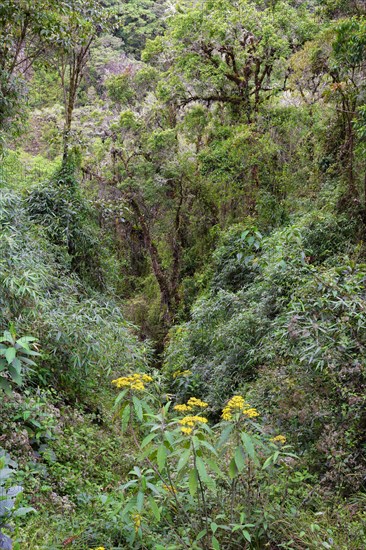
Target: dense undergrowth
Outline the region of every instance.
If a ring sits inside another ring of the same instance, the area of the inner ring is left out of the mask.
[[[366,546],[366,435],[365,390],[366,302],[365,103],[366,29],[364,4],[357,1],[183,0],[179,2],[141,0],[8,1],[0,5],[0,548],[6,550],[116,549],[191,550],[363,550]]]

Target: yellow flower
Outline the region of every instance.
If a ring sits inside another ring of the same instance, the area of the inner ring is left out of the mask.
[[[197,398],[193,397],[192,397],[187,401],[188,406],[193,407],[197,407],[204,408],[208,407],[208,403],[205,402]]]
[[[259,416],[259,415],[258,411],[254,408],[248,408],[243,411],[243,414],[249,418],[253,418]]]
[[[192,407],[188,405],[184,404],[178,404],[174,406],[174,410],[178,411],[179,412],[187,412],[192,410]]]
[[[197,424],[201,424],[199,423],[205,424],[208,422],[207,418],[199,416],[195,415],[197,416],[186,416],[179,420],[179,424],[183,427],[181,427],[181,431],[187,435],[191,434],[194,428],[196,428]]]
[[[177,493],[177,491],[173,486],[164,484],[162,487],[163,487],[163,489],[171,493]]]
[[[105,550],[105,547],[99,546],[101,547],[99,547],[93,549],[89,549],[92,550]]]
[[[182,427],[181,429],[182,433],[187,434],[185,435],[190,435],[192,433],[193,429],[193,428]]]
[[[270,439],[271,441],[280,443],[281,444],[285,444],[286,442],[286,437],[283,435],[279,435]]]
[[[137,532],[139,529],[141,525],[141,521],[142,517],[139,513],[136,513],[132,515],[132,517],[134,525],[135,532]]]
[[[242,413],[248,418],[253,418],[259,416],[258,411],[254,408],[247,404],[242,396],[234,396],[229,400],[227,404],[223,409],[222,414],[222,418],[227,421],[232,420],[233,414],[238,413]]]
[[[193,427],[195,424],[200,423],[206,423],[208,422],[207,418],[195,415],[196,416],[186,416],[179,420],[179,424],[183,425],[187,425]]]
[[[146,374],[137,373],[127,376],[121,377],[112,381],[112,382],[118,389],[127,388],[137,391],[145,391],[145,384],[143,383],[148,383],[152,381],[152,377]]]

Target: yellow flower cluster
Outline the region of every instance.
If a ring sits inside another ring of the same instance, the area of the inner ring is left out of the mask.
[[[188,376],[193,373],[192,372],[191,370],[185,370],[183,371],[178,371],[173,374],[173,378]]]
[[[179,404],[174,406],[174,410],[178,411],[179,412],[187,412],[192,410],[192,407],[191,407],[186,404]]]
[[[281,444],[285,444],[286,442],[286,437],[283,435],[279,435],[272,438],[271,437],[271,441],[280,443]]]
[[[251,407],[251,408],[246,409],[242,411],[244,415],[248,417],[249,418],[254,418],[258,416],[260,416],[259,415],[258,411],[254,408]]]
[[[135,532],[137,532],[139,529],[141,525],[141,521],[142,517],[139,513],[136,513],[132,515],[132,517],[134,525]]]
[[[187,435],[190,435],[195,427],[200,423],[205,424],[208,422],[207,418],[200,416],[195,415],[197,416],[186,416],[180,420],[179,419],[179,424],[182,426],[181,429],[182,432]]]
[[[171,493],[175,493],[177,492],[175,488],[172,486],[164,484],[162,487],[163,487],[163,489]]]
[[[122,377],[116,379],[111,382],[119,389],[126,388],[133,390],[140,391],[145,391],[145,383],[149,383],[153,380],[151,376],[143,374],[136,373],[128,376]]]
[[[204,408],[208,407],[208,403],[205,402],[197,398],[193,397],[192,397],[188,400],[187,405],[193,408],[195,407]]]
[[[99,547],[93,549],[89,549],[92,550],[105,550],[105,547],[99,546],[101,547]]]
[[[205,402],[197,398],[193,397],[192,397],[188,400],[187,404],[179,404],[174,406],[174,410],[175,410],[179,412],[187,412],[191,411],[195,408],[204,408],[208,407],[208,403]]]
[[[247,403],[242,396],[234,396],[229,400],[227,404],[224,408],[222,412],[222,418],[227,421],[231,421],[234,413],[240,413],[244,415],[248,418],[253,418],[259,416],[258,411]]]

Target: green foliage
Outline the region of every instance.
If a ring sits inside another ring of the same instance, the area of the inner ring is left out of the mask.
[[[31,220],[45,227],[47,236],[54,245],[65,248],[72,261],[72,267],[76,272],[83,273],[94,270],[94,281],[98,281],[98,257],[95,251],[97,247],[97,238],[91,229],[91,219],[92,215],[89,205],[82,196],[74,173],[75,169],[72,165],[65,165],[55,173],[49,184],[38,187],[32,191],[27,199],[27,209]]]
[[[362,442],[357,436],[363,421],[358,406],[362,406],[363,368],[359,363],[363,346],[363,296],[359,283],[364,277],[364,264],[349,260],[341,267],[337,252],[348,247],[351,253],[355,227],[345,218],[313,214],[304,218],[300,224],[279,230],[261,240],[259,254],[253,255],[247,264],[238,261],[238,250],[242,244],[240,228],[230,230],[214,256],[214,264],[220,268],[211,281],[220,281],[221,289],[210,284],[210,292],[197,301],[188,322],[172,330],[166,357],[166,370],[173,375],[174,386],[179,396],[186,397],[192,383],[200,395],[220,406],[229,395],[241,388],[251,387],[256,400],[260,397],[261,406],[277,419],[280,426],[290,433],[294,428],[298,443],[308,449],[313,445],[322,446],[321,441],[327,432],[329,445],[346,445],[345,440],[336,442],[329,434],[330,417],[338,407],[343,408],[343,420],[333,418],[333,429],[339,433],[347,432],[350,454],[356,456]],[[338,486],[358,488],[360,480],[350,476],[350,470],[337,470]],[[316,421],[310,424],[314,409],[320,411]],[[318,468],[325,458],[318,454],[316,459]],[[351,395],[356,399],[349,417]],[[178,373],[187,371],[182,382]],[[301,373],[300,380],[296,383],[297,373]],[[353,375],[343,375],[344,369]],[[362,458],[357,466],[362,470]],[[298,390],[292,397],[297,384]],[[233,286],[232,272],[235,277]]]
[[[53,0],[42,0],[36,4],[25,0],[18,1],[7,0],[1,4],[0,13],[0,126],[2,131],[10,126],[14,117],[22,118],[23,101],[26,90],[25,76],[34,61],[42,52],[45,45],[57,32],[57,15],[56,8],[60,3]],[[64,2],[62,2],[61,10],[62,12]]]
[[[28,219],[20,196],[8,191],[3,191],[0,204],[2,235],[1,245],[0,278],[2,289],[0,301],[1,311],[1,323],[4,328],[13,321],[19,333],[42,334],[42,360],[32,377],[39,382],[51,384],[65,389],[73,399],[80,399],[84,396],[96,402],[89,392],[91,388],[102,384],[106,374],[125,362],[144,364],[147,348],[138,344],[117,303],[108,296],[91,290],[81,284],[81,280],[70,272],[71,262],[67,254],[50,243],[45,234]],[[56,235],[63,239],[64,231],[57,232],[62,222],[66,228],[68,218],[58,223],[50,218],[54,224],[50,229],[56,228]],[[61,200],[61,212],[77,214],[69,203]]]
[[[159,381],[155,391],[147,393],[144,385],[153,382],[149,376],[135,374],[115,380],[116,385],[123,389],[115,401],[124,429],[132,433],[138,452],[139,466],[135,465],[122,489],[124,494],[124,504],[118,515],[126,543],[137,548],[148,547],[163,533],[162,542],[176,548],[226,548],[247,547],[248,543],[257,547],[275,539],[274,526],[281,516],[281,492],[285,490],[285,477],[292,484],[294,458],[284,436],[269,438],[255,419],[260,414],[240,396],[232,397],[223,411],[223,420],[211,428],[202,412],[209,404],[192,397],[186,403],[173,406],[171,402],[162,405],[159,396]],[[136,380],[143,380],[142,387],[136,385]],[[274,489],[280,479],[281,490]],[[172,407],[177,413],[171,413]]]
[[[9,455],[0,447],[0,547],[4,550],[11,550],[13,547],[11,538],[2,531],[13,527],[10,524],[17,518],[22,517],[31,512],[35,512],[34,508],[25,506],[23,507],[20,506],[21,495],[23,491],[23,487],[19,485],[13,485],[17,467],[17,463],[11,459]]]
[[[124,48],[127,54],[132,54],[139,58],[147,40],[152,39],[164,31],[168,9],[166,0],[108,0],[118,10],[120,23],[117,35],[122,39]]]
[[[168,94],[169,98],[187,104],[194,101],[226,103],[246,115],[248,122],[252,119],[259,106],[265,82],[269,82],[274,74],[278,77],[272,88],[274,93],[281,80],[281,73],[284,69],[283,60],[291,50],[310,38],[315,27],[306,9],[295,9],[285,2],[280,2],[270,7],[262,7],[251,1],[242,0],[234,4],[228,1],[219,3],[207,1],[194,5],[189,2],[181,2],[178,14],[172,19],[168,31],[164,37],[148,43],[144,55],[144,60],[150,60],[159,54],[163,67],[166,62],[166,51],[174,61],[166,73]]]
[[[257,227],[249,227],[243,224],[239,226],[233,224],[227,233],[222,234],[222,242],[218,244],[213,255],[213,267],[214,273],[211,285],[214,290],[222,289],[230,291],[238,290],[252,282],[256,274],[256,267],[258,264],[258,257],[260,253],[261,244],[263,237]]]
[[[8,484],[24,487],[23,496],[40,512],[23,519],[12,514],[7,532],[16,548],[287,549],[339,548],[341,550],[365,548],[365,46],[364,2],[267,0],[165,2],[147,0],[6,1],[0,6],[0,123],[2,148],[6,142],[13,149],[0,157],[0,445],[16,459]],[[35,341],[15,336],[31,334],[37,338],[38,365],[29,365]],[[121,391],[113,411],[110,377]],[[154,374],[155,382],[145,372],[150,362],[165,376]],[[20,122],[30,119],[19,141]]]
[[[40,355],[30,347],[35,347],[35,338],[28,336],[24,336],[17,338],[12,326],[10,330],[4,331],[0,339],[0,390],[11,396],[12,384],[22,385],[25,372],[32,366],[36,365],[30,357]]]

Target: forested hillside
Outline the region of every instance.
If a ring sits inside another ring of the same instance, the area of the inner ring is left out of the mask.
[[[1,0],[0,17],[0,550],[17,550],[139,550],[364,550],[366,541],[366,3],[361,0]]]

